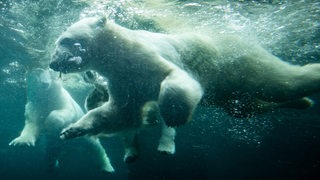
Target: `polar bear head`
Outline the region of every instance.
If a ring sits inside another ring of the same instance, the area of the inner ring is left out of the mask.
[[[28,99],[31,100],[36,100],[42,96],[44,94],[46,95],[52,84],[52,79],[49,70],[41,69],[42,68],[37,68],[32,70],[27,74],[26,81],[27,79],[28,95]]]
[[[86,18],[72,25],[63,33],[60,36],[56,42],[56,48],[54,54],[52,55],[52,59],[50,64],[50,68],[56,71],[59,71],[63,73],[77,72],[89,69],[90,65],[90,57],[94,56],[95,48],[92,44],[96,41],[96,35],[104,25],[106,21],[105,17],[101,18]]]
[[[37,68],[35,69],[34,69],[27,74],[27,86],[30,88],[32,88],[44,90],[48,89],[50,86],[52,81],[51,78],[49,71],[50,70],[40,69],[42,68]]]

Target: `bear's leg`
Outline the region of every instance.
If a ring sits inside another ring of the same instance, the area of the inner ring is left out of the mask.
[[[17,137],[9,143],[9,146],[35,146],[35,144],[39,134],[39,130],[38,123],[34,122],[27,122],[26,120],[25,125],[21,133],[20,132],[20,136]]]
[[[320,64],[310,64],[302,66],[289,64],[270,54],[266,53],[266,54],[261,55],[261,57],[250,56],[242,57],[239,62],[239,67],[242,71],[239,77],[246,77],[241,79],[237,80],[242,83],[238,86],[244,90],[244,91],[249,93],[256,98],[268,102],[272,102],[281,103],[298,99],[308,96],[312,94],[320,91]]]
[[[164,154],[174,154],[175,152],[175,143],[174,141],[176,133],[175,129],[171,127],[166,126],[165,123],[162,123],[161,136],[160,141],[159,139],[158,151]]]
[[[63,139],[69,139],[89,134],[90,135],[95,135],[101,133],[114,133],[123,130],[123,121],[117,116],[122,114],[116,110],[119,109],[115,106],[111,105],[112,103],[107,102],[101,106],[89,111],[89,112],[84,115],[81,119],[65,128],[64,128],[60,134],[60,138]]]
[[[99,139],[95,137],[85,137],[85,139],[87,142],[87,148],[90,149],[91,154],[94,156],[94,160],[95,160],[99,168],[104,172],[108,173],[112,173],[115,171],[113,167],[105,150],[101,144]]]
[[[43,117],[41,117],[41,114],[37,108],[33,106],[33,103],[28,102],[25,107],[25,114],[24,112],[25,118],[25,125],[19,137],[16,138],[9,143],[10,146],[35,146],[35,144],[40,132],[40,126],[39,128],[40,122],[43,122]]]
[[[162,119],[160,113],[159,106],[157,101],[147,101],[143,106],[141,110],[141,114],[142,122],[143,126],[154,126],[158,124],[159,124],[160,120]]]
[[[162,81],[160,89],[159,97],[159,101],[160,113],[164,120],[167,126],[178,126],[184,124],[191,119],[192,114],[203,95],[203,91],[199,83],[188,75],[188,74],[182,71],[178,70],[174,70]]]
[[[52,137],[51,135],[46,135],[46,141],[47,139],[46,146],[45,161],[46,167],[46,171],[48,172],[52,172],[59,168],[59,158],[61,150],[61,145],[62,147],[61,141],[60,139],[56,137]]]
[[[303,98],[304,97],[320,91],[320,64],[310,64],[303,66],[299,67],[297,71],[290,74],[293,76],[287,81],[289,85],[289,87],[287,90],[287,97],[289,101],[293,99]]]
[[[61,131],[60,136],[61,139],[71,139],[76,137],[83,136],[90,133],[94,131],[94,127],[92,125],[95,120],[92,116],[91,119],[88,114],[88,113],[81,118],[81,119],[74,123],[68,126]],[[90,114],[90,111],[89,112]]]
[[[43,123],[47,142],[46,143],[46,154],[45,158],[47,166],[47,171],[51,172],[58,168],[59,166],[59,156],[61,151],[62,143],[61,139],[59,137],[59,133],[66,124],[69,123],[72,116],[71,112],[65,109],[60,109],[62,110],[55,110],[51,111]]]
[[[125,163],[129,163],[133,162],[138,158],[139,152],[138,138],[136,132],[137,131],[131,130],[133,131],[129,131],[122,134],[124,146],[125,153],[124,156],[124,161]]]
[[[306,98],[296,99],[289,101],[278,103],[272,102],[268,102],[257,99],[251,99],[251,101],[247,101],[240,98],[235,100],[236,99],[232,99],[227,101],[223,103],[223,106],[227,113],[228,113],[234,117],[241,118],[249,118],[255,115],[264,113],[268,111],[270,111],[277,108],[288,108],[301,109],[305,109],[311,107],[314,103],[311,99],[304,97]]]
[[[314,101],[312,99],[305,97],[300,99],[299,99],[282,103],[279,104],[279,107],[286,108],[301,109],[305,109],[313,106],[314,105]]]

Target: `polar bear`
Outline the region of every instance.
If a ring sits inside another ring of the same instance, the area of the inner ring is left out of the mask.
[[[50,63],[50,68],[63,73],[67,73],[84,71],[89,69],[94,70],[108,79],[109,101],[85,114],[80,120],[64,129],[61,134],[61,138],[72,138],[88,134],[110,133],[138,126],[142,123],[140,114],[144,104],[150,101],[156,101],[159,107],[161,115],[167,125],[174,127],[184,124],[190,120],[195,109],[199,103],[203,105],[215,105],[220,106],[233,116],[240,117],[247,117],[278,107],[306,108],[312,105],[312,101],[305,97],[320,91],[320,64],[310,64],[303,66],[289,64],[274,56],[258,45],[230,35],[199,34],[195,33],[176,34],[167,34],[155,33],[139,30],[130,30],[104,18],[97,18],[93,17],[83,19],[70,26],[66,31],[62,33],[56,42],[56,48]]]
[[[157,150],[164,154],[175,154],[175,138],[176,132],[174,128],[166,126],[161,120],[160,112],[158,106],[156,102],[147,102],[143,107],[141,111],[142,127],[138,129],[134,129],[130,131],[125,131],[115,134],[122,138],[125,150],[124,162],[130,163],[136,160],[139,155],[138,139],[137,135],[141,129],[158,127],[159,124],[161,124],[161,135],[158,146]],[[107,80],[96,72],[94,71],[86,71],[83,76],[85,81],[90,84],[94,85],[94,88],[85,99],[85,105],[86,111],[96,108],[102,105],[109,99],[108,89],[107,84]]]
[[[27,74],[27,103],[25,107],[25,125],[20,135],[9,143],[10,146],[34,146],[41,132],[46,137],[46,162],[48,165],[48,170],[58,167],[59,158],[59,154],[64,148],[66,146],[74,144],[79,145],[79,144],[89,150],[94,157],[94,159],[101,170],[105,172],[115,172],[104,149],[97,138],[91,137],[84,137],[67,143],[65,143],[59,138],[59,134],[62,129],[68,125],[74,122],[83,116],[83,112],[79,106],[62,86],[60,81],[51,76],[49,70],[37,68]]]

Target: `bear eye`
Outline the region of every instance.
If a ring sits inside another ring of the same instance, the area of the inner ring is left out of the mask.
[[[78,49],[78,48],[82,48],[81,44],[77,42],[78,43],[74,43],[73,46]]]
[[[77,42],[73,44],[74,49],[79,52],[85,52],[86,51],[85,47],[83,47],[81,43]]]

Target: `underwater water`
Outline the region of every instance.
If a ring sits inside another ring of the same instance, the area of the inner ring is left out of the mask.
[[[191,123],[177,129],[176,144],[176,152],[173,156],[160,154],[156,149],[159,138],[160,130],[146,129],[139,133],[141,154],[137,161],[130,164],[123,163],[123,149],[121,141],[116,137],[101,139],[115,170],[113,174],[102,174],[92,163],[89,153],[79,147],[74,147],[74,154],[62,154],[60,168],[53,172],[45,172],[45,140],[41,137],[34,147],[12,147],[8,145],[11,140],[18,136],[24,125],[24,108],[26,101],[26,89],[25,74],[29,69],[48,66],[55,40],[71,24],[84,17],[105,15],[119,24],[132,29],[142,29],[156,32],[177,33],[189,30],[204,32],[234,33],[244,37],[249,41],[256,41],[273,54],[288,62],[301,65],[320,61],[320,2],[316,0],[177,0],[168,1],[153,0],[146,1],[130,0],[1,0],[0,4],[0,148],[0,179],[93,179],[191,179],[195,180],[230,179],[320,179],[320,97],[318,93],[311,97],[316,103],[313,107],[305,110],[280,109],[247,119],[233,118],[217,107],[198,108]],[[76,74],[62,76],[65,87],[81,105],[90,89]]]

